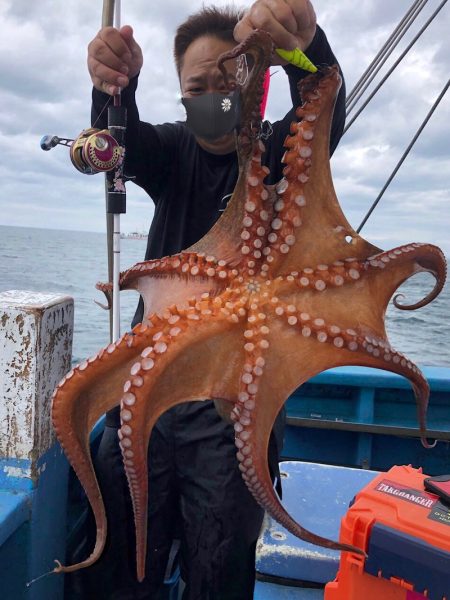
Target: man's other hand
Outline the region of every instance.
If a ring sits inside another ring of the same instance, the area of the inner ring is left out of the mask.
[[[308,0],[256,0],[249,9],[245,12],[243,17],[235,27],[234,36],[237,42],[241,42],[255,29],[262,29],[271,35],[276,48],[291,50],[298,46],[302,51],[307,49],[315,35],[316,29],[316,16],[312,3]],[[272,64],[287,64],[280,58],[274,54]]]
[[[143,64],[142,50],[133,37],[133,31],[131,27],[126,25],[119,30],[112,27],[102,28],[88,46],[88,56],[87,61],[89,73],[95,88],[111,95],[119,93],[120,89],[128,86],[130,79],[138,74]]]

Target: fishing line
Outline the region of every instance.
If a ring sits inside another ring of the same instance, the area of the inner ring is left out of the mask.
[[[272,124],[268,121],[263,121],[262,120],[260,129],[259,138],[265,140],[265,141],[270,137],[271,137],[273,133],[273,129]]]
[[[95,121],[92,126],[94,129],[96,126],[96,125],[103,113],[109,105],[111,101],[111,96],[109,96],[107,100],[101,110]]]
[[[428,1],[429,0],[416,0],[412,7],[408,11],[399,24],[380,50],[347,97],[346,102],[347,115],[351,112],[371,83],[393,51],[417,17]]]
[[[244,86],[248,79],[249,73],[248,63],[247,58],[245,53],[238,56],[236,60],[237,67],[236,72],[236,81],[240,86]]]
[[[26,583],[26,587],[28,588],[36,582],[52,574],[55,574],[56,572],[55,570],[51,570],[37,577]]]
[[[343,134],[345,134],[361,113],[366,107],[399,64],[434,19],[447,2],[447,0],[443,0],[436,10],[427,21],[410,43],[381,81],[351,120],[344,128]]]
[[[359,226],[355,232],[360,233],[360,232],[375,208],[381,199],[384,193],[393,179],[420,135],[426,125],[447,91],[450,84],[450,79],[444,87],[424,120],[396,166],[374,202]]]

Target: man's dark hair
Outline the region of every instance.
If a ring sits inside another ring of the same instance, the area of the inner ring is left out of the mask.
[[[220,7],[209,6],[211,7],[204,7],[196,13],[189,16],[185,22],[180,25],[177,29],[174,42],[174,54],[175,62],[178,74],[180,74],[185,53],[190,44],[200,37],[207,35],[215,37],[221,40],[233,42],[234,40],[233,34],[234,28],[242,16],[243,11],[230,6]]]

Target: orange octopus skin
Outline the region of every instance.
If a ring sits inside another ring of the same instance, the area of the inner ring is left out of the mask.
[[[71,567],[59,565],[55,571],[71,571],[93,564],[103,551],[107,524],[102,500],[89,454],[89,432],[98,418],[115,405],[121,404],[120,441],[135,514],[138,580],[143,580],[145,568],[148,481],[147,446],[154,423],[164,411],[182,402],[215,398],[219,412],[234,422],[238,462],[246,485],[260,505],[287,529],[304,540],[330,548],[364,554],[364,549],[329,541],[305,530],[284,510],[272,485],[267,464],[268,442],[273,423],[287,397],[304,382],[324,369],[344,365],[362,365],[392,371],[410,379],[416,396],[421,436],[426,445],[425,415],[429,392],[427,382],[414,364],[389,345],[383,320],[388,302],[399,285],[419,271],[432,272],[437,283],[426,299],[408,307],[393,299],[397,308],[415,309],[435,299],[445,282],[446,266],[442,252],[434,245],[413,243],[385,252],[362,239],[345,220],[334,191],[329,164],[329,133],[334,104],[341,81],[337,67],[328,67],[303,81],[300,91],[303,104],[296,112],[301,121],[293,124],[286,145],[284,177],[275,187],[263,184],[268,170],[260,164],[264,147],[260,137],[259,103],[262,92],[262,78],[270,60],[273,45],[268,35],[258,30],[233,51],[222,56],[218,64],[245,52],[254,56],[254,67],[242,91],[243,104],[242,125],[237,142],[240,171],[235,191],[227,209],[208,234],[188,250],[171,257],[139,263],[121,275],[121,289],[137,289],[144,298],[145,321],[96,356],[76,367],[58,386],[53,399],[53,422],[59,439],[82,484],[93,509],[97,526],[97,544],[88,559]],[[99,288],[109,294],[110,284],[99,284]]]

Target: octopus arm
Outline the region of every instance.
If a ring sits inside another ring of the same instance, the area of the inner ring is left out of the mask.
[[[121,290],[139,289],[142,279],[166,280],[183,278],[187,281],[191,278],[202,279],[209,282],[214,281],[223,285],[224,279],[228,280],[233,276],[225,261],[219,261],[213,256],[194,252],[184,251],[178,254],[157,259],[140,262],[120,274],[119,285]],[[112,293],[112,282],[98,282],[95,287],[109,297]]]
[[[145,574],[145,558],[146,554],[148,477],[147,455],[148,443],[153,426],[161,414],[177,404],[195,400],[201,401],[218,398],[222,406],[228,401],[230,414],[238,392],[238,375],[243,352],[242,347],[242,329],[230,315],[226,315],[218,309],[211,308],[199,319],[193,319],[197,313],[182,313],[174,324],[160,330],[153,338],[153,343],[142,351],[139,361],[132,367],[132,376],[125,386],[126,391],[121,398],[121,427],[119,435],[134,511],[136,535],[137,576],[140,582]]]
[[[272,359],[268,362],[279,370],[278,381],[281,373],[285,388],[286,397],[311,377],[329,368],[343,366],[365,366],[390,371],[408,379],[412,386],[416,401],[420,433],[423,445],[428,448],[426,437],[426,413],[429,395],[428,383],[418,367],[404,355],[393,348],[390,344],[384,329],[375,319],[370,325],[362,314],[353,326],[345,326],[344,314],[334,314],[333,320],[317,317],[313,314],[307,314],[300,310],[294,311],[279,301],[275,310],[283,309],[283,320],[276,323],[272,321],[271,329],[274,335],[270,344]],[[284,349],[284,362],[279,362],[275,357]],[[275,380],[276,372],[270,374],[271,380]],[[284,341],[278,347],[279,339]]]
[[[251,221],[256,228],[256,218],[261,208],[266,209],[267,192],[262,182],[268,173],[268,169],[261,166],[261,156],[265,146],[259,141],[261,122],[260,105],[263,94],[263,81],[270,62],[274,43],[266,33],[256,30],[241,44],[229,52],[223,54],[219,59],[218,64],[222,71],[226,82],[228,79],[224,64],[227,60],[232,60],[246,54],[250,70],[250,75],[241,86],[241,119],[242,125],[239,135],[237,147],[239,166],[239,176],[232,196],[223,214],[206,235],[189,249],[190,251],[216,254],[232,265],[238,264],[242,259],[241,249],[243,245],[242,233],[244,220],[249,218],[247,213],[249,204],[253,205]],[[264,194],[254,197],[258,190]]]
[[[427,445],[425,438],[426,429],[425,416],[429,393],[427,382],[417,367],[390,347],[387,341],[355,330],[338,331],[337,327],[329,329],[322,322],[315,327],[313,322],[324,320],[310,318],[309,326],[295,317],[293,310],[287,312],[290,323],[271,323],[271,330],[263,361],[259,355],[254,362],[256,368],[246,369],[241,379],[245,384],[239,393],[240,405],[234,409],[237,453],[243,478],[248,488],[260,505],[289,531],[304,540],[328,548],[365,554],[362,549],[328,540],[306,530],[289,515],[282,506],[273,488],[267,464],[267,454],[270,435],[276,416],[287,398],[294,390],[313,376],[328,368],[347,365],[359,365],[389,370],[406,377],[411,381],[416,398],[421,432],[423,443]],[[250,356],[245,363],[252,365],[252,360]]]
[[[413,243],[395,248],[369,257],[361,267],[360,273],[361,275],[360,286],[369,285],[371,298],[370,304],[387,307],[389,300],[401,284],[414,275],[421,272],[428,272],[433,276],[436,282],[434,288],[426,297],[415,303],[407,305],[399,303],[398,299],[404,295],[395,295],[393,302],[396,307],[403,310],[413,310],[423,307],[433,300],[441,291],[444,285],[446,277],[446,260],[441,250],[434,245]]]
[[[308,542],[332,549],[352,552],[365,555],[364,550],[352,545],[342,544],[319,536],[307,530],[294,520],[283,507],[274,489],[270,476],[267,458],[269,440],[275,419],[288,394],[286,383],[290,388],[291,380],[289,376],[282,385],[275,386],[272,371],[273,364],[270,360],[268,370],[256,380],[255,378],[241,392],[241,403],[236,412],[235,421],[237,456],[244,481],[250,492],[258,503],[276,520],[294,535]],[[297,383],[307,379],[316,370],[299,364]],[[276,381],[282,381],[281,374],[277,372]],[[250,378],[244,378],[248,371],[241,378],[249,382]]]
[[[107,411],[119,404],[123,388],[123,383],[137,355],[149,342],[141,331],[142,327],[138,325],[132,334],[126,334],[117,342],[100,351],[96,356],[82,362],[66,375],[54,392],[52,407],[52,419],[57,437],[71,465],[85,490],[95,518],[97,533],[95,546],[90,556],[82,562],[65,567],[57,561],[56,572],[70,572],[93,565],[102,553],[106,539],[107,525],[103,501],[91,460],[89,440],[90,433],[97,420]]]
[[[415,261],[415,272],[426,272],[431,274],[435,280],[435,284],[432,290],[421,300],[415,303],[407,305],[398,302],[399,297],[403,297],[403,294],[396,295],[393,300],[395,307],[404,310],[414,310],[424,307],[436,298],[443,289],[446,279],[446,260],[442,251],[436,246],[429,244],[412,244],[400,248],[405,248],[410,254],[411,260]],[[392,252],[386,254],[392,257]]]
[[[242,169],[232,196],[226,208],[221,217],[204,237],[188,249],[197,253],[213,253],[225,260],[228,264],[237,265],[242,259],[241,249],[242,241],[240,237],[242,229],[242,223],[245,213],[241,198],[246,196],[246,187],[245,174]]]

